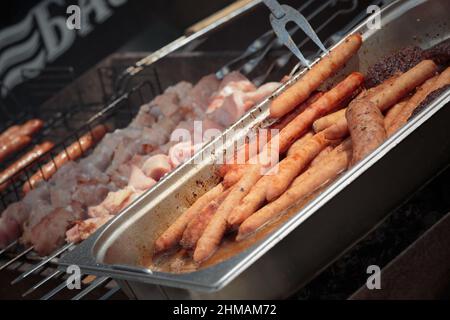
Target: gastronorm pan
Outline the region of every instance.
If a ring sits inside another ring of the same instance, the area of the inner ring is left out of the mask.
[[[142,265],[142,256],[151,252],[153,243],[158,233],[172,222],[193,200],[196,194],[200,194],[217,182],[214,161],[217,156],[213,149],[229,131],[203,148],[194,158],[167,176],[163,182],[148,192],[143,197],[67,255],[60,261],[61,267],[73,264],[80,266],[83,271],[116,279],[130,297],[141,299],[205,299],[209,298],[240,299],[251,298],[256,299],[285,298],[300,288],[383,220],[403,200],[431,177],[450,163],[450,131],[447,126],[450,119],[450,91],[447,91],[369,156],[338,179],[302,207],[296,209],[274,229],[253,243],[241,253],[214,265],[189,273],[178,274],[152,271]],[[363,23],[351,32],[362,32],[364,43],[358,54],[347,64],[346,68],[332,79],[329,84],[335,82],[350,70],[366,71],[368,67],[386,54],[409,45],[417,45],[427,48],[450,36],[448,14],[450,10],[450,1],[444,0],[422,1],[418,0],[396,1],[381,11],[381,29],[370,29],[367,23]],[[230,129],[247,129],[263,124],[268,118],[268,99],[253,109]],[[292,80],[298,79],[301,73]]]

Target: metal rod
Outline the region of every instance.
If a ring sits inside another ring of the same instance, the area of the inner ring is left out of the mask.
[[[17,240],[13,242],[4,248],[5,249],[0,250],[0,256],[4,253],[11,249],[12,248],[17,245],[18,241]]]
[[[41,296],[40,300],[48,300],[50,299],[65,288],[67,287],[67,284],[65,280],[62,283],[52,290],[42,297]]]
[[[107,281],[111,280],[110,279],[109,277],[100,277],[95,280],[87,287],[79,293],[74,297],[70,300],[79,300],[81,299],[98,287]]]
[[[0,271],[4,270],[6,268],[12,264],[17,261],[22,257],[26,255],[35,248],[33,247],[29,247],[24,251],[17,255],[17,256],[10,260],[0,267]]]
[[[60,270],[56,270],[48,276],[36,284],[32,286],[29,290],[22,294],[22,297],[24,297],[30,294],[43,285],[53,278],[57,277],[58,276],[64,272]]]
[[[115,287],[111,289],[105,294],[101,297],[98,299],[103,301],[105,300],[107,300],[109,299],[119,291],[120,291],[121,288],[118,286]]]
[[[64,246],[34,266],[29,270],[23,273],[11,282],[11,286],[19,282],[24,279],[43,266],[49,262],[49,261],[58,256],[70,248],[74,246],[74,244],[70,243]]]

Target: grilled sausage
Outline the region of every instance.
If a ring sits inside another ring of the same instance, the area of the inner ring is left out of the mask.
[[[278,118],[286,114],[305,101],[311,94],[315,90],[332,75],[342,68],[359,49],[362,44],[362,38],[360,34],[355,34],[348,37],[343,43],[338,46],[311,68],[305,75],[273,101],[270,107],[270,113],[273,118]]]
[[[39,119],[33,119],[28,121],[21,125],[15,125],[10,127],[0,135],[0,143],[6,143],[16,137],[21,136],[32,136],[42,129],[43,125],[43,121]]]
[[[1,162],[8,158],[15,153],[19,151],[25,147],[31,142],[31,138],[28,136],[17,136],[13,138],[0,145],[0,162]]]
[[[39,170],[24,184],[23,189],[24,193],[27,193],[43,180],[47,180],[51,178],[56,171],[68,162],[76,160],[82,156],[84,152],[93,147],[96,143],[100,141],[107,132],[107,128],[103,125],[98,125],[91,131],[81,137],[76,141],[62,151],[51,161],[46,164]]]
[[[15,175],[21,170],[23,169],[33,162],[41,156],[53,148],[54,144],[51,142],[48,141],[36,146],[30,151],[28,152],[0,173],[0,192],[6,189],[10,184],[12,182],[11,179]]]
[[[5,140],[6,141],[11,140],[12,137],[15,136],[20,129],[21,128],[19,125],[15,125],[10,127],[2,133],[0,135],[0,143],[3,144]]]
[[[32,119],[20,126],[20,128],[16,134],[19,135],[28,136],[32,136],[34,135],[42,129],[44,124],[42,120],[38,119]]]
[[[386,130],[384,124],[384,118],[380,110],[375,103],[369,101],[357,100],[349,105],[346,112],[346,117],[348,126],[353,142],[353,155],[351,163],[353,165],[360,161],[374,150],[386,140],[387,138]]]

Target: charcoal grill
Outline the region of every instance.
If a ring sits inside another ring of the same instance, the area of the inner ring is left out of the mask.
[[[1,203],[5,208],[9,203],[19,200],[22,196],[20,188],[29,178],[30,174],[52,159],[56,154],[89,130],[98,123],[108,123],[113,128],[121,127],[129,122],[139,106],[161,92],[163,88],[182,80],[197,81],[201,76],[218,71],[218,67],[241,55],[243,50],[202,53],[203,48],[207,49],[222,39],[226,39],[229,32],[235,23],[245,23],[246,19],[250,19],[248,13],[264,17],[263,21],[267,22],[267,12],[259,7],[259,1],[249,1],[247,5],[194,32],[190,29],[184,36],[158,51],[147,56],[139,55],[126,56],[116,60],[116,65],[105,67],[99,67],[89,73],[98,74],[97,89],[100,93],[88,104],[85,97],[87,88],[76,86],[67,86],[62,92],[51,99],[52,104],[57,105],[48,118],[46,128],[35,139],[42,140],[46,137],[56,136],[55,132],[65,132],[57,136],[64,136],[55,149],[43,156],[16,175],[10,188],[0,195]],[[380,4],[384,1],[330,1],[325,2],[309,1],[303,4],[303,10],[320,37],[327,40],[326,45],[330,46],[340,40],[342,36],[366,16],[365,10],[368,4]],[[0,252],[0,259],[9,258],[9,262],[4,263],[10,270],[22,266],[21,270],[26,277],[30,274],[30,270],[47,270],[46,276],[24,293],[27,294],[53,279],[61,279],[64,275],[64,269],[55,269],[60,257],[73,249],[75,245],[66,245],[48,257],[40,258],[29,248],[22,248],[16,242]],[[261,61],[260,67],[248,75],[255,79],[257,72],[262,70],[267,80],[274,79],[278,80],[292,69],[296,62],[286,55],[286,51],[279,47],[269,51],[265,59]],[[88,280],[85,289],[73,297],[79,300],[96,289],[108,285],[109,291],[102,298],[106,298],[120,290],[109,277],[92,278],[86,273]],[[19,116],[14,116],[8,124],[18,123],[32,116],[40,116],[26,110]],[[315,57],[317,53],[307,41],[298,41],[305,53],[311,57]],[[61,284],[42,297],[49,300],[65,288],[65,279]],[[68,96],[77,102],[62,111],[58,106]],[[246,42],[250,44],[252,35],[242,35]],[[284,56],[284,64],[273,63]],[[268,23],[261,26],[262,30],[269,28]],[[42,87],[33,88],[39,92]]]

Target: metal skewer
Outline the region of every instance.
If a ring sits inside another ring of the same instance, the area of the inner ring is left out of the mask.
[[[26,255],[35,248],[31,247],[30,247],[25,250],[12,259],[10,260],[0,267],[0,271],[4,270],[6,268],[12,264],[17,261],[21,258]]]
[[[11,282],[12,286],[13,285],[19,282],[27,277],[40,268],[46,264],[51,260],[56,257],[70,248],[74,246],[74,244],[70,243],[64,246],[56,251],[55,253],[49,256],[34,266],[29,270],[25,272]]]
[[[66,281],[63,281],[62,283],[52,290],[42,297],[41,296],[40,300],[48,300],[50,299],[65,288],[67,287],[67,285]]]
[[[109,299],[121,289],[119,286],[117,286],[111,289],[105,294],[101,297],[100,296],[99,300],[107,300]]]
[[[17,243],[17,240],[13,242],[4,248],[5,249],[0,250],[0,256],[4,253],[11,249],[12,248],[17,245],[18,241]]]
[[[63,272],[59,270],[57,270],[36,284],[34,285],[28,290],[24,293],[23,292],[22,297],[25,297],[30,294],[43,285],[53,278],[54,278],[62,274]]]
[[[79,300],[86,296],[88,294],[99,286],[108,281],[111,279],[108,277],[100,277],[95,280],[87,287],[74,297],[70,300]]]

